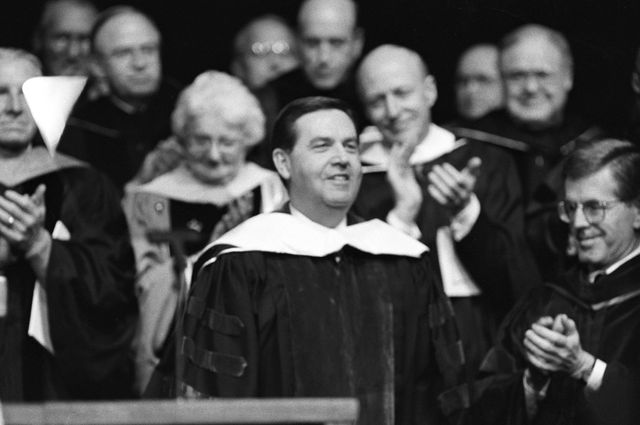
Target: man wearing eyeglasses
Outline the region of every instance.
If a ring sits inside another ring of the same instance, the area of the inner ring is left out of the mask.
[[[563,34],[550,28],[539,25],[525,25],[506,35],[500,43],[499,66],[504,86],[505,108],[491,113],[479,120],[463,122],[460,126],[452,129],[458,136],[479,140],[505,148],[515,158],[521,182],[526,217],[526,235],[543,277],[549,280],[566,268],[566,255],[567,237],[566,230],[555,214],[555,206],[561,186],[559,167],[563,157],[580,141],[589,140],[599,134],[599,129],[574,108],[568,106],[570,93],[573,87],[573,61],[569,43]]]
[[[568,224],[578,262],[576,266],[550,283],[535,290],[515,307],[504,322],[498,344],[485,359],[483,369],[494,374],[484,381],[475,413],[486,421],[480,423],[537,424],[638,424],[640,390],[640,300],[640,150],[629,142],[610,139],[583,145],[569,155],[564,166],[564,199],[558,206],[560,218]]]

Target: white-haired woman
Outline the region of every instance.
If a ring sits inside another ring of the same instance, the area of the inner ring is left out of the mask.
[[[264,138],[265,118],[257,100],[238,79],[220,72],[209,71],[200,75],[180,94],[172,116],[173,140],[163,144],[160,152],[152,153],[146,164],[149,170],[151,162],[159,163],[159,158],[171,157],[171,151],[176,153],[169,163],[179,157],[178,166],[142,185],[130,185],[125,203],[129,219],[139,274],[137,287],[141,312],[140,326],[136,343],[137,389],[143,391],[161,352],[173,321],[179,293],[180,280],[175,272],[176,256],[194,256],[209,243],[251,216],[276,209],[285,201],[285,191],[276,173],[245,160],[249,149]]]

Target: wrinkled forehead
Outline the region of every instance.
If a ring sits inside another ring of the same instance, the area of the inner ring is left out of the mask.
[[[503,69],[518,68],[525,68],[548,67],[561,68],[567,64],[568,58],[564,58],[561,49],[545,36],[540,35],[521,39],[512,45],[502,50],[500,57],[500,64]]]
[[[358,135],[355,123],[349,115],[343,111],[338,109],[322,109],[304,114],[297,118],[293,124],[293,129],[295,136],[294,148],[297,144],[308,142],[317,138],[323,138],[342,141],[343,140],[358,139]]]
[[[30,78],[42,75],[38,67],[26,58],[12,57],[4,57],[0,56],[0,85],[4,87],[11,87],[9,86],[21,87],[24,82]]]

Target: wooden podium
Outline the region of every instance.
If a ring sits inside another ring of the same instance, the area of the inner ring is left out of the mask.
[[[358,401],[354,399],[311,399],[292,398],[288,399],[230,399],[196,400],[141,401],[105,402],[56,402],[37,404],[13,404],[9,403],[1,405],[0,425],[59,425],[158,424],[252,424],[321,423],[335,425],[345,425],[355,423],[358,413]]]

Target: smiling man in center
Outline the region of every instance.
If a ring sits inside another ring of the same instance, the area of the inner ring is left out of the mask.
[[[450,347],[458,347],[457,331],[450,307],[431,268],[426,246],[378,220],[362,222],[347,213],[357,194],[361,178],[358,135],[350,110],[339,100],[317,97],[295,100],[283,110],[276,121],[272,137],[274,163],[290,194],[290,203],[279,212],[254,216],[218,240],[201,255],[194,269],[194,278],[181,328],[184,336],[179,361],[184,371],[179,396],[190,397],[357,397],[360,402],[359,424],[442,423],[436,397],[442,389],[460,381],[462,361]]]

